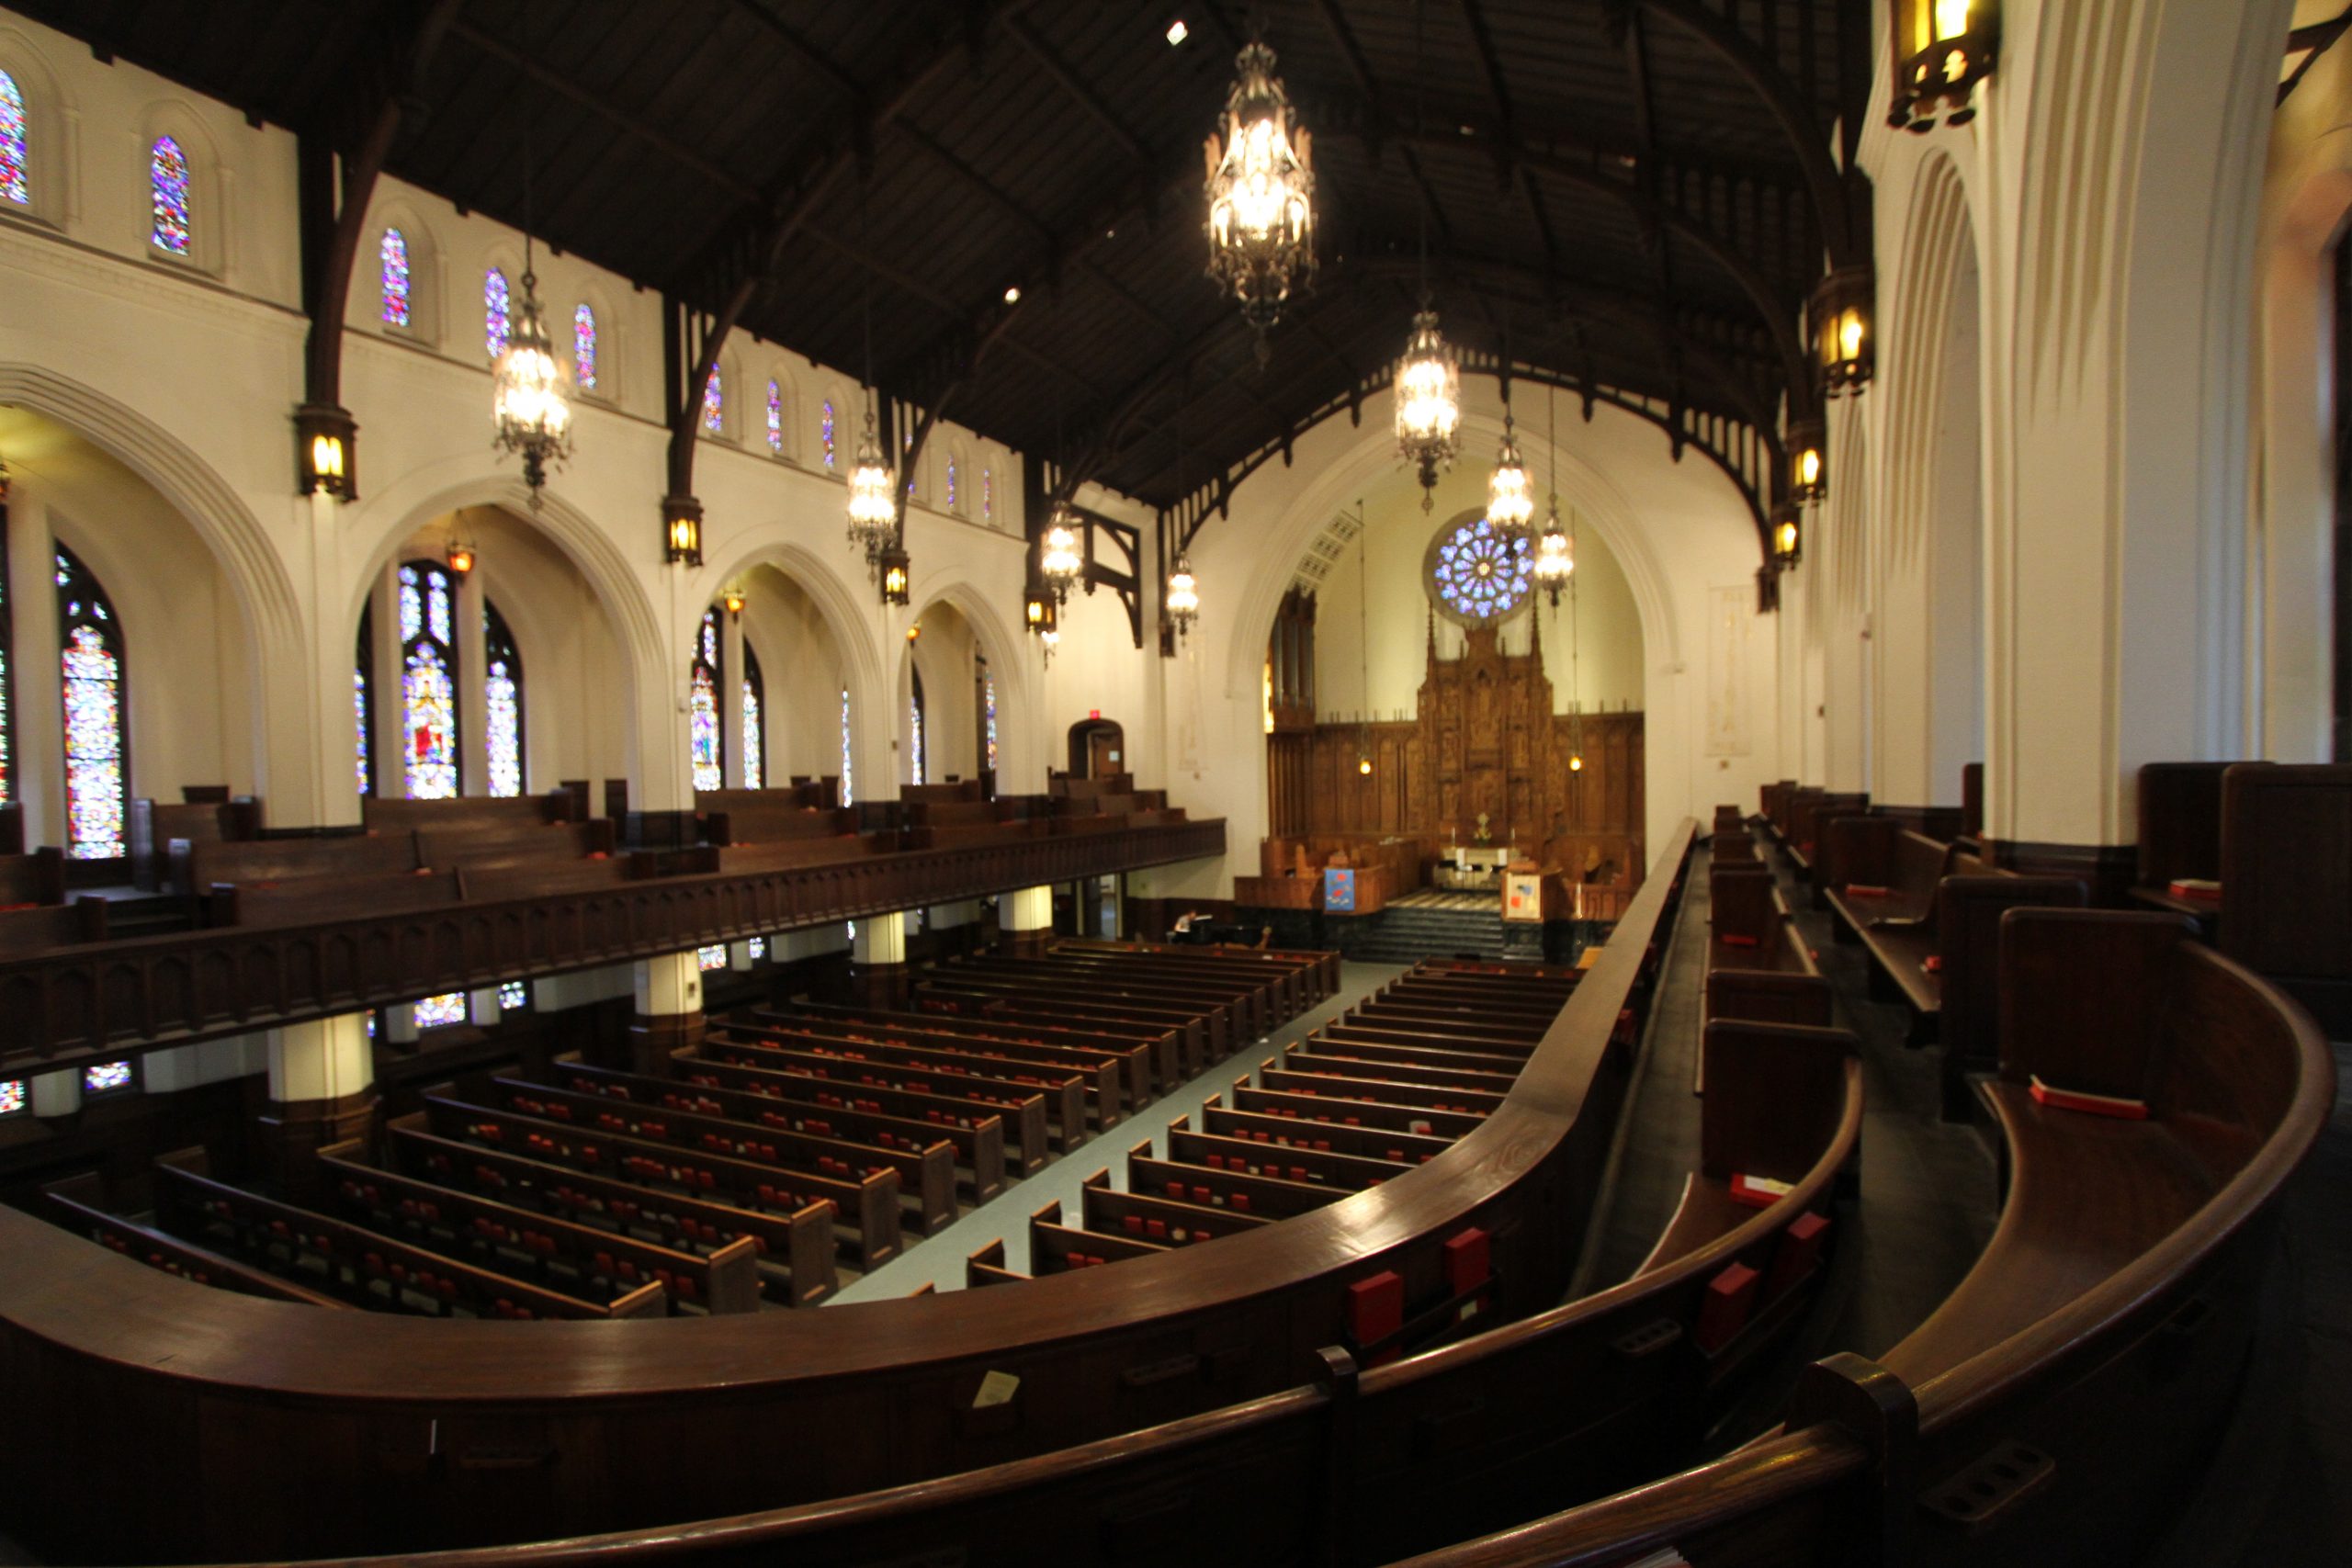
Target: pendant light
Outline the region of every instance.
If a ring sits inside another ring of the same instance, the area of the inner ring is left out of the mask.
[[[526,252],[521,299],[512,317],[509,336],[493,369],[494,446],[521,457],[530,507],[537,512],[548,470],[570,456],[572,416],[569,371],[553,346],[536,292],[532,225],[531,139],[526,130],[524,161],[524,227]]]
[[[1197,618],[1200,605],[1196,580],[1189,562],[1188,551],[1180,543],[1164,591],[1164,618],[1174,627],[1176,637],[1181,642]],[[1183,438],[1183,397],[1189,387],[1180,387],[1180,398],[1175,416],[1178,490],[1182,492],[1187,472],[1188,449]],[[1169,645],[1163,641],[1162,652],[1170,651]],[[1184,526],[1180,520],[1178,526],[1181,532]]]
[[[1078,581],[1083,568],[1077,528],[1078,519],[1066,502],[1056,502],[1041,544],[1040,570],[1057,604],[1066,603],[1070,587]]]
[[[864,370],[862,389],[866,402],[864,429],[848,474],[847,534],[849,544],[865,555],[871,574],[881,580],[883,553],[893,547],[897,533],[898,510],[895,466],[888,462],[878,433],[877,393],[873,382],[870,270],[860,263]],[[860,189],[860,249],[864,252],[865,234],[865,197],[863,183]]]
[[[1575,570],[1572,538],[1561,521],[1556,491],[1556,389],[1547,388],[1547,419],[1550,428],[1551,484],[1546,520],[1537,548],[1532,575],[1545,593],[1549,606],[1555,610]]]
[[[1458,352],[1442,335],[1428,277],[1427,203],[1425,197],[1419,206],[1420,284],[1419,306],[1405,352],[1396,362],[1392,380],[1399,457],[1415,466],[1423,492],[1422,511],[1430,512],[1439,470],[1451,466],[1457,453],[1460,413],[1460,367]],[[1425,4],[1416,10],[1416,60],[1426,58],[1422,41]],[[1421,87],[1416,79],[1415,132],[1421,130]]]
[[[1510,550],[1521,548],[1532,512],[1531,483],[1513,435],[1512,420],[1507,403],[1505,429],[1495,467],[1489,479],[1487,521]]]
[[[1208,275],[1234,294],[1257,335],[1257,357],[1262,366],[1270,355],[1265,333],[1278,319],[1295,284],[1310,281],[1316,268],[1310,135],[1294,124],[1294,110],[1275,69],[1275,52],[1258,38],[1240,51],[1223,118],[1222,135],[1211,134],[1204,146]]]

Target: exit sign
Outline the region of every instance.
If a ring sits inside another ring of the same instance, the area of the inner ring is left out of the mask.
[[[1098,708],[1090,709],[1089,716],[1090,719],[1100,719],[1102,711]]]

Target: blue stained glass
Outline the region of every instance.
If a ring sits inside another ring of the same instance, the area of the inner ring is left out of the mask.
[[[486,271],[484,279],[485,344],[488,356],[494,360],[506,350],[511,333],[509,282],[501,269],[492,266]]]
[[[844,807],[854,803],[850,695],[847,688],[842,688],[841,694],[841,803]]]
[[[824,468],[830,473],[836,469],[836,413],[833,402],[829,399],[822,403],[820,425]]]
[[[13,1115],[26,1111],[29,1104],[28,1079],[8,1079],[0,1081],[0,1116]]]
[[[62,612],[61,667],[64,732],[68,856],[79,859],[109,859],[124,855],[127,803],[125,695],[121,647],[102,590],[77,559],[61,548],[55,555]]]
[[[993,500],[992,469],[984,468],[982,478],[981,506],[983,521],[993,521]]]
[[[723,434],[724,395],[720,367],[714,363],[704,389],[702,424],[705,431],[715,437]]]
[[[594,390],[597,385],[597,356],[598,345],[596,319],[592,307],[583,301],[576,309],[573,321],[575,383],[581,390]]]
[[[764,961],[768,957],[769,946],[768,940],[764,937],[754,937],[748,940],[747,948],[750,957],[755,962]]]
[[[702,622],[699,634],[701,655],[703,660],[716,668],[718,661],[718,634],[715,614],[707,611]]]
[[[368,679],[365,670],[354,669],[355,714],[356,744],[356,792],[363,796],[368,794],[371,781],[369,721]]]
[[[28,127],[23,101],[15,79],[5,71],[0,71],[0,195],[18,204],[29,204]]]
[[[529,990],[528,982],[517,980],[503,983],[499,988],[499,1001],[502,1011],[521,1010],[527,1005],[529,1000]]]
[[[696,954],[698,971],[705,972],[725,969],[729,962],[726,947],[722,944],[698,948]]]
[[[446,576],[437,570],[428,570],[425,574],[427,620],[434,640],[447,645],[451,639],[452,634],[451,599],[449,583]]]
[[[741,684],[741,716],[744,767],[744,787],[753,789],[763,788],[763,731],[761,691],[752,680],[746,679]]]
[[[944,503],[951,511],[956,506],[957,499],[957,464],[955,457],[951,454],[946,460],[944,469]]]
[[[785,441],[783,401],[779,384],[772,378],[767,387],[766,418],[767,441],[772,453],[778,456],[783,456]]]
[[[983,676],[985,716],[986,764],[991,771],[998,767],[998,724],[997,686],[991,671]]]
[[[411,283],[408,248],[404,236],[398,228],[386,228],[379,247],[379,265],[382,321],[389,325],[405,327],[411,325]]]
[[[408,797],[417,799],[452,798],[458,795],[456,693],[444,652],[430,641],[420,640],[407,654],[403,687],[408,746],[405,760]]]
[[[151,151],[151,243],[173,255],[185,256],[189,254],[192,234],[189,201],[190,175],[187,157],[175,139],[167,135],[156,140]]]
[[[83,1087],[85,1093],[94,1095],[107,1093],[131,1087],[135,1080],[135,1069],[131,1061],[125,1059],[92,1066],[85,1068],[83,1075]]]
[[[913,678],[910,710],[910,782],[919,785],[926,782],[925,759],[925,706],[920,676]]]
[[[1532,550],[1524,536],[1507,540],[1482,516],[1458,525],[1439,546],[1430,568],[1431,589],[1450,610],[1464,620],[1494,621],[1510,613],[1525,601],[1531,585]]]
[[[404,566],[399,571],[400,591],[399,603],[401,640],[406,643],[419,635],[423,627],[422,597],[415,568]]]
[[[420,1030],[462,1023],[468,1020],[467,995],[462,992],[452,992],[418,1000],[414,1005],[414,1021]]]
[[[518,797],[524,791],[524,722],[522,692],[523,666],[508,628],[494,606],[484,601],[486,759],[489,792],[492,796]]]
[[[724,787],[724,779],[719,739],[720,728],[715,682],[708,669],[698,664],[693,672],[690,716],[690,750],[695,788],[698,791],[714,791]]]

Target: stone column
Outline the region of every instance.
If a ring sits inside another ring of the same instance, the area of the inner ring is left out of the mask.
[[[905,943],[906,913],[894,912],[856,921],[850,971],[850,990],[860,1005],[902,1010],[909,1006],[910,991]]]
[[[37,1075],[31,1078],[28,1090],[30,1111],[36,1118],[45,1120],[73,1116],[80,1111],[82,1100],[80,1069],[66,1069]]]
[[[377,795],[387,800],[406,798],[406,739],[402,700],[403,680],[398,577],[401,563],[397,557],[387,563],[370,590],[371,657],[373,668],[371,700],[373,734],[371,747]]]
[[[1040,886],[1008,892],[999,897],[1000,950],[1012,954],[1031,954],[1043,952],[1052,937],[1053,908],[1051,886]]]
[[[942,954],[976,952],[982,942],[980,902],[975,898],[930,907],[929,923]]]
[[[268,1032],[266,1044],[269,1104],[258,1122],[265,1167],[276,1183],[296,1201],[307,1201],[318,1191],[317,1168],[311,1156],[323,1145],[367,1134],[375,1107],[372,1049],[366,1013],[354,1013],[287,1026]]]
[[[719,609],[721,686],[718,697],[724,782],[728,788],[745,788],[745,760],[742,731],[741,687],[744,677],[744,643],[740,615],[727,614],[723,606]]]
[[[490,789],[487,745],[485,592],[479,568],[461,575],[454,574],[453,632],[458,721],[461,795],[488,795]]]
[[[635,1012],[628,1030],[628,1071],[665,1077],[671,1073],[671,1053],[684,1046],[700,1043],[707,1026],[703,1008],[703,987],[696,952],[690,950],[641,961],[635,965]]]

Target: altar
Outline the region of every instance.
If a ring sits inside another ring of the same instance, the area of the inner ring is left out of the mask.
[[[1504,844],[1471,845],[1454,844],[1441,849],[1432,875],[1437,886],[1453,890],[1496,890],[1500,888],[1502,871],[1513,857],[1511,847]]]

